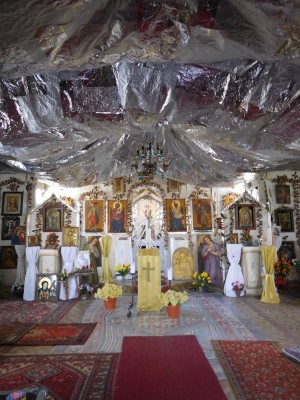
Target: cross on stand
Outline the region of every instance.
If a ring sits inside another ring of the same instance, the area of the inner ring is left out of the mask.
[[[151,270],[155,270],[155,269],[153,266],[151,269],[150,264],[150,262],[148,262],[147,265],[147,267],[145,267],[141,268],[145,271],[147,271],[147,281],[150,282],[150,272]]]

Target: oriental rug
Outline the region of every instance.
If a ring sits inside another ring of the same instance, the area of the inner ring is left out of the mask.
[[[85,343],[90,336],[97,324],[95,323],[87,323],[83,324],[79,323],[71,323],[67,324],[37,324],[33,327],[20,338],[15,344],[22,346],[44,346],[67,345],[81,345]]]
[[[221,363],[238,400],[248,399],[263,400],[267,399],[286,400],[299,400],[300,386],[300,370],[297,365],[283,356],[275,343],[268,341],[235,341],[213,340],[212,344]]]
[[[61,301],[22,301],[0,300],[0,325],[14,322],[29,323],[38,323],[42,322],[49,323],[56,323],[65,316],[72,307],[73,307],[77,300]]]
[[[0,325],[0,345],[4,345],[13,344],[27,332],[36,325],[33,323],[15,323],[13,324],[6,324]]]
[[[170,336],[166,337],[150,336],[142,336],[124,337],[119,363],[113,388],[113,400],[137,400],[170,399],[174,400],[195,399],[209,400],[214,399],[223,400],[227,399],[217,379],[194,334],[186,336]]]
[[[47,398],[51,399],[76,400],[107,400],[111,399],[112,382],[118,357],[118,354],[109,353],[111,354],[70,354],[36,355],[0,355],[0,385],[1,391],[5,392],[13,390],[25,389],[34,386],[42,387],[48,389]]]

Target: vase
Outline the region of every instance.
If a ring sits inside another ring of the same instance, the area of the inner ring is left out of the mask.
[[[241,293],[241,290],[236,290],[235,293],[236,293],[236,297],[240,297]]]
[[[106,309],[115,309],[116,307],[116,300],[118,299],[114,298],[111,298],[107,300],[104,300],[104,305]]]
[[[124,277],[123,275],[121,280],[123,286],[125,283],[125,276]]]
[[[175,318],[173,319],[179,318],[180,314],[180,306],[178,305],[172,306],[174,305],[169,305],[165,308],[167,309],[167,313],[169,318]]]
[[[81,294],[81,298],[82,300],[86,300],[87,298],[87,294]]]

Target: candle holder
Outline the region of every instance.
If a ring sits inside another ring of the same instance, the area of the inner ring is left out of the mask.
[[[130,273],[132,280],[132,294],[131,301],[128,308],[127,317],[130,318],[132,313],[132,310],[134,306],[134,278],[135,272],[130,272]]]

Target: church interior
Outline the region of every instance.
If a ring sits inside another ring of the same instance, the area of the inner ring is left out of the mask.
[[[300,9],[297,2],[265,0],[150,1],[136,0],[13,1],[0,3],[1,38],[0,89],[0,206],[1,210],[0,269],[0,400],[19,390],[28,399],[91,399],[136,400],[197,398],[208,399],[299,399],[300,385],[300,299],[300,62]],[[181,381],[182,372],[174,360],[186,368],[187,382]],[[106,299],[117,297],[116,305],[108,306]],[[147,378],[140,373],[145,366],[151,372]],[[167,314],[176,305],[177,316]]]

